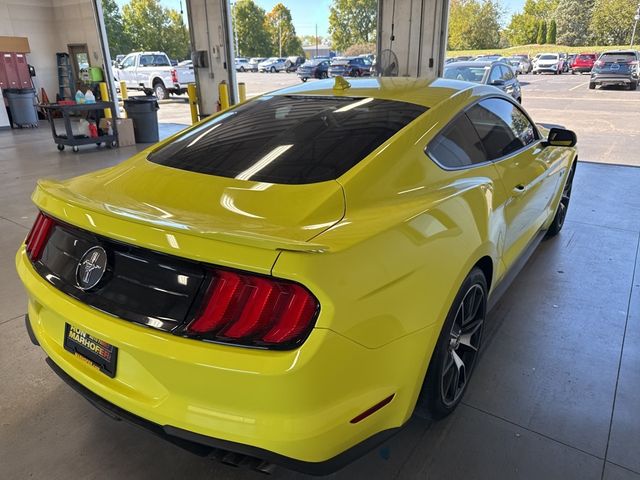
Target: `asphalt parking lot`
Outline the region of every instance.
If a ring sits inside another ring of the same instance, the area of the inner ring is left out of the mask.
[[[589,75],[530,75],[520,75],[524,106],[536,122],[562,125],[575,131],[578,135],[580,160],[601,163],[640,166],[640,90],[636,91],[615,87],[588,89]],[[246,72],[237,74],[238,81],[246,84],[248,98],[285,87],[301,83],[294,73],[252,73]],[[172,98],[162,102],[159,114],[160,122],[190,124],[190,115],[186,96]]]

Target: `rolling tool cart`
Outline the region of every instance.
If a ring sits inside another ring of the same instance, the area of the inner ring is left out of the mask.
[[[73,151],[77,153],[81,145],[95,144],[99,147],[103,142],[108,149],[118,145],[117,122],[112,121],[112,134],[99,134],[95,137],[73,133],[71,118],[72,113],[79,113],[86,119],[94,120],[97,126],[99,119],[99,112],[105,109],[111,109],[111,111],[116,111],[116,105],[112,102],[95,102],[97,103],[73,104],[53,104],[41,106],[47,112],[47,116],[51,128],[54,141],[57,145],[58,150],[62,151],[67,146],[71,146]],[[65,134],[58,134],[56,130],[55,121],[56,112],[59,112],[64,122],[65,130]]]

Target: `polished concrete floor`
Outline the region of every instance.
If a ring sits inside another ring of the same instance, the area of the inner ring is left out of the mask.
[[[640,480],[640,270],[637,266],[640,235],[640,168],[580,163],[575,179],[574,194],[565,230],[556,238],[543,243],[489,316],[487,338],[480,363],[463,403],[452,416],[432,425],[414,419],[390,441],[331,477],[345,479],[577,479]],[[56,151],[46,128],[32,131],[0,132],[0,479],[34,478],[134,479],[258,479],[262,474],[191,455],[135,427],[107,418],[59,380],[44,362],[43,352],[29,341],[22,321],[27,301],[14,270],[14,254],[36,216],[28,197],[39,177],[68,177],[117,163],[135,152],[135,147],[112,150],[85,148],[78,154]],[[299,474],[279,468],[272,477],[278,479],[302,478]]]

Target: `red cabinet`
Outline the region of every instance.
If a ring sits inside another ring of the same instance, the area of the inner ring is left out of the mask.
[[[32,88],[32,84],[27,61],[26,54],[20,53],[0,52],[0,88],[5,89],[15,89]]]
[[[13,55],[16,67],[19,83],[19,88],[32,88],[31,76],[30,75],[26,55],[22,53],[14,53]]]

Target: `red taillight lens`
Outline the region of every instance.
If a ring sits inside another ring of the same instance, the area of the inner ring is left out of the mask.
[[[45,246],[52,228],[56,222],[53,219],[41,213],[39,213],[34,224],[25,241],[27,254],[32,261],[37,261],[40,257]]]
[[[187,333],[218,341],[248,345],[285,348],[298,345],[310,331],[318,309],[318,303],[314,296],[301,286],[295,283],[230,271],[217,270],[207,292],[203,306],[196,318],[187,328]]]
[[[178,83],[178,80],[177,73],[176,69],[171,69],[171,74],[172,82],[174,83]]]
[[[594,66],[599,67],[601,67],[605,65],[605,62],[604,62],[600,60],[599,60],[594,63]]]

